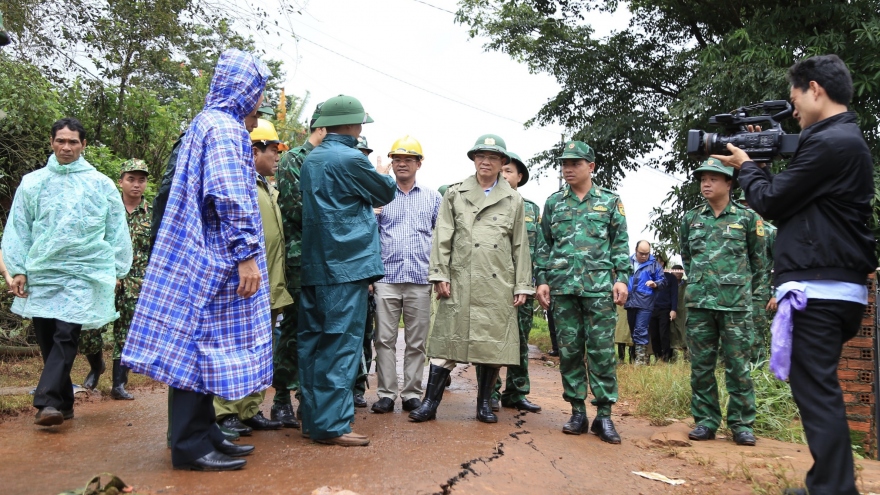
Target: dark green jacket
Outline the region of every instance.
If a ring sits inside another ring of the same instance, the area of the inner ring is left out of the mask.
[[[366,280],[372,282],[384,277],[384,268],[382,263],[377,222],[372,208],[384,205],[394,200],[397,188],[396,183],[390,175],[378,173],[366,157],[355,148],[356,138],[346,135],[328,134],[324,141],[308,155],[301,170],[300,185],[302,193],[302,286],[329,285]]]
[[[300,176],[303,163],[310,152],[315,148],[307,139],[301,146],[292,149],[284,154],[275,175],[278,192],[278,204],[281,211],[285,242],[287,289],[299,289],[301,285],[302,229],[302,195],[300,189]]]

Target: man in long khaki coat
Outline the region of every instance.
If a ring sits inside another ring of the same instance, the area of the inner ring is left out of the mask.
[[[516,307],[524,304],[528,295],[534,294],[529,246],[525,223],[524,201],[500,175],[502,166],[510,161],[504,141],[496,135],[488,134],[480,137],[467,155],[475,163],[476,175],[448,188],[442,202],[432,245],[428,280],[433,283],[440,302],[425,353],[432,358],[427,388],[422,406],[409,414],[411,421],[420,422],[434,419],[450,372],[459,361],[485,365],[486,372],[479,375],[478,384],[477,420],[493,424],[498,420],[491,408],[491,396],[501,365],[519,365],[519,335]]]

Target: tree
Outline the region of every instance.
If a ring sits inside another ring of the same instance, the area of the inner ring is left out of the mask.
[[[562,88],[527,125],[557,123],[565,126],[575,139],[587,140],[597,151],[597,181],[610,186],[639,165],[635,160],[643,156],[648,165],[670,173],[689,174],[699,164],[685,155],[687,129],[706,129],[709,117],[750,103],[788,98],[787,68],[803,57],[834,52],[846,62],[854,76],[855,96],[852,105],[876,161],[880,155],[880,0],[837,1],[833,0],[733,0],[726,2],[691,0],[634,0],[626,4],[613,0],[462,0],[455,19],[470,26],[470,36],[488,36],[487,50],[499,50],[526,64],[533,73],[545,72],[556,78]],[[690,181],[673,189],[652,223],[660,239],[677,251],[680,217],[699,201],[699,191]],[[590,24],[590,15],[599,11],[614,12],[626,5],[633,16],[627,29],[600,39]],[[550,150],[529,161],[536,169],[551,167]],[[874,228],[878,225],[878,201],[874,202]],[[785,123],[788,132],[798,132],[794,122]]]

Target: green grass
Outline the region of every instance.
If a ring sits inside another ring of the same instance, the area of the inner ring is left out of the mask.
[[[662,425],[668,423],[668,419],[691,420],[690,405],[691,395],[689,362],[681,362],[648,366],[636,366],[626,365],[618,367],[618,381],[620,397],[636,403],[635,414],[650,419],[653,424]],[[798,420],[798,412],[788,384],[778,380],[767,368],[754,368],[751,373],[755,388],[756,400],[756,418],[753,429],[757,435],[788,442],[805,443],[803,429]],[[722,367],[716,371],[716,379],[719,385],[719,399],[723,415],[729,399],[724,383],[724,372]]]
[[[674,363],[644,366],[620,365],[617,370],[619,398],[635,404],[633,414],[647,418],[655,425],[665,425],[672,419],[691,421],[690,405],[691,401],[690,364],[686,361],[680,360]],[[756,417],[754,428],[756,435],[788,442],[806,443],[803,430],[798,420],[799,414],[788,384],[779,380],[765,367],[754,368],[751,373],[756,393]],[[529,342],[546,352],[552,348],[546,320],[536,316],[530,334]],[[725,385],[723,366],[716,369],[716,379],[719,386],[719,398],[723,416],[729,400]]]

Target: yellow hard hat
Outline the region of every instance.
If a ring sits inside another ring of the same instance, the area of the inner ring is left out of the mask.
[[[419,159],[423,159],[422,148],[419,142],[414,138],[408,135],[405,136],[400,138],[394,142],[388,155],[389,158],[393,155],[410,155],[417,156]]]
[[[264,144],[270,144],[277,143],[279,151],[285,151],[289,149],[287,145],[281,142],[274,126],[270,121],[263,119],[258,119],[258,125],[251,131],[250,135],[252,142],[261,142]]]

